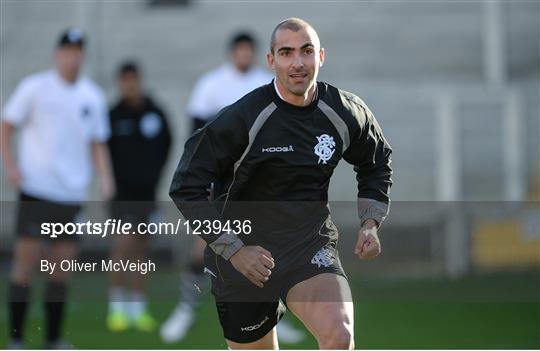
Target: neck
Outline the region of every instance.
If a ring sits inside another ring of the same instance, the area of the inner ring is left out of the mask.
[[[127,104],[133,108],[138,109],[142,104],[142,98],[139,94],[138,96],[125,96],[124,99],[125,100]]]
[[[233,65],[233,66],[236,70],[237,71],[242,74],[246,74],[250,69],[252,67],[248,66],[241,66]]]
[[[313,100],[315,96],[316,90],[316,86],[317,88],[316,82],[310,87],[306,91],[303,95],[297,95],[292,93],[282,86],[281,82],[276,77],[275,82],[276,80],[276,86],[281,98],[288,103],[293,105],[300,106],[306,106],[310,104]]]
[[[58,70],[58,73],[61,78],[68,83],[71,84],[75,83],[78,77],[78,72],[73,72],[64,70]]]

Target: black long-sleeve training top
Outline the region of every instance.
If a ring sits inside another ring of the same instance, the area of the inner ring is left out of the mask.
[[[136,109],[132,107],[125,101],[121,100],[112,107],[110,111],[111,136],[108,142],[117,190],[117,200],[128,200],[149,201],[154,199],[154,195],[161,172],[166,162],[171,144],[171,136],[165,113],[148,97],[144,97],[140,108]]]
[[[353,94],[336,88],[324,82],[318,82],[316,99],[307,106],[301,107],[290,104],[280,98],[272,82],[249,93],[235,103],[221,110],[216,119],[198,131],[186,142],[185,149],[174,176],[169,194],[186,219],[217,219],[232,218],[248,211],[259,223],[258,230],[240,238],[236,235],[228,234],[201,236],[216,254],[228,260],[243,244],[260,245],[273,252],[291,252],[287,248],[299,248],[324,239],[323,229],[328,232],[335,229],[330,219],[327,203],[330,178],[341,157],[354,166],[358,185],[358,206],[360,223],[369,218],[381,223],[388,211],[391,176],[390,157],[392,150],[374,116],[362,100]],[[214,200],[208,201],[210,188]]]

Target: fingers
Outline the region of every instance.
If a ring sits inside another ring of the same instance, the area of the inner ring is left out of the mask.
[[[375,249],[373,244],[371,243],[366,243],[363,248],[361,252],[361,257],[364,259],[369,259],[373,257],[374,255]]]
[[[262,288],[269,278],[271,271],[264,266],[260,263],[254,263],[244,274],[253,284],[261,288]]]
[[[251,283],[260,288],[263,288],[264,286],[262,282],[256,279],[249,274],[245,274],[245,276]]]
[[[381,251],[380,247],[380,243],[376,234],[376,232],[374,232],[370,229],[360,229],[358,239],[355,249],[355,254],[361,259],[371,259],[379,255]]]
[[[266,256],[267,255],[262,255],[260,258],[260,262],[267,268],[269,269],[273,269],[275,266],[274,260]]]
[[[256,284],[256,285],[261,287],[268,281],[271,274],[271,270],[275,265],[273,259],[268,257],[265,253],[270,254],[268,251],[261,248],[263,250],[259,250],[260,255],[257,262],[252,266],[249,272],[250,276],[262,285]]]
[[[264,281],[268,281],[269,277],[271,274],[271,270],[262,265],[258,265],[255,267],[255,271],[262,275],[264,277]]]
[[[242,248],[234,255],[230,259],[232,265],[240,272],[252,283],[258,287],[262,288],[269,279],[272,270],[275,266],[274,260],[269,251],[259,246],[247,246]]]
[[[273,261],[273,259],[271,253],[267,250],[259,246],[256,246],[257,251],[261,253],[265,256]]]
[[[367,237],[364,231],[360,231],[358,237],[354,252],[358,256],[361,252],[364,244],[367,239]]]
[[[370,259],[375,257],[379,255],[381,250],[380,249],[380,245],[378,241],[373,239],[368,239],[365,243],[362,248],[361,254],[361,258],[366,259]]]
[[[268,280],[268,278],[262,275],[262,274],[255,270],[254,270],[247,272],[246,276],[252,283],[261,288],[264,287],[264,283]]]
[[[257,252],[256,259],[249,268],[246,273],[246,277],[253,283],[260,288],[264,287],[264,284],[268,281],[271,274],[271,269],[273,269],[275,265],[274,261],[269,251],[259,246],[255,246]]]

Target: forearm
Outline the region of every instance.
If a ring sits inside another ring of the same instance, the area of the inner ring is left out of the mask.
[[[209,143],[202,140],[196,140],[203,135],[195,135],[187,142],[183,155],[175,172],[169,191],[170,196],[186,221],[209,221],[210,223],[223,220],[221,213],[214,202],[209,201],[209,190],[213,181],[218,176],[214,166],[210,166],[207,159],[196,156],[201,152],[200,148],[208,147]],[[243,246],[243,242],[236,235],[232,235],[216,233],[202,234],[200,236],[216,254],[221,256],[227,260]],[[205,150],[204,154],[212,155],[211,150]]]
[[[9,169],[16,168],[17,164],[14,155],[12,145],[12,138],[15,130],[14,126],[6,122],[2,121],[0,124],[0,152],[5,169]]]
[[[112,167],[109,153],[108,148],[106,144],[102,142],[92,142],[92,157],[95,169],[98,176],[102,185],[107,188],[108,196],[109,198],[114,192],[114,181]]]
[[[382,143],[385,146],[376,148],[372,162],[367,162],[360,166],[354,167],[357,173],[358,189],[358,215],[362,222],[368,219],[372,219],[376,221],[378,226],[383,222],[389,211],[390,200],[389,195],[392,184],[391,175],[392,177],[391,158],[391,148],[386,143]]]
[[[185,220],[192,222],[197,221],[203,222],[208,221],[213,224],[216,221],[223,223],[223,217],[214,203],[207,200],[207,191],[202,189],[188,189],[184,187],[184,183],[178,182],[174,182],[171,188],[170,195],[175,204],[182,214]],[[240,238],[236,235],[228,233],[216,233],[212,232],[208,234],[200,234],[199,237],[204,240],[213,251],[227,260],[239,250],[244,244]],[[199,193],[199,196],[194,195]]]

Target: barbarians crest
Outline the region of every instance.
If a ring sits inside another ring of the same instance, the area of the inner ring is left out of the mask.
[[[318,142],[318,144],[314,146],[314,151],[315,155],[319,157],[318,163],[327,164],[327,161],[331,159],[335,151],[335,146],[336,144],[333,137],[326,134],[321,135],[316,137]]]

